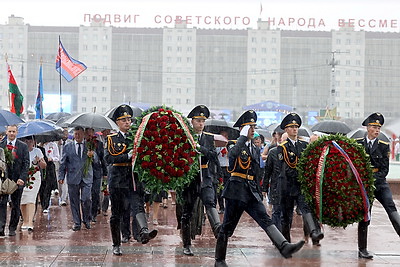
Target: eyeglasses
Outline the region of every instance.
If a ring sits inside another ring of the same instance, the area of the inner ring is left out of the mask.
[[[125,117],[127,118],[118,119],[117,121],[126,122],[128,122],[129,120],[129,122],[133,120],[129,117]]]

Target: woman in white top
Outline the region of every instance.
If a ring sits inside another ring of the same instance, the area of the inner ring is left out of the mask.
[[[38,193],[41,183],[41,174],[40,169],[46,169],[46,163],[42,152],[39,148],[35,147],[35,141],[32,135],[28,137],[24,138],[24,142],[28,145],[29,154],[30,158],[30,166],[26,183],[22,194],[21,203],[21,211],[23,219],[23,223],[21,227],[22,230],[26,230],[33,231],[33,225],[35,209],[35,205]]]

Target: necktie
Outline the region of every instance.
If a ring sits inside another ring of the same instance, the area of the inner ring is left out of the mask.
[[[82,157],[82,148],[81,147],[82,143],[78,143],[78,155],[81,159]]]
[[[372,149],[372,141],[369,141],[368,146],[370,152]]]
[[[12,142],[9,142],[9,145],[12,146]]]

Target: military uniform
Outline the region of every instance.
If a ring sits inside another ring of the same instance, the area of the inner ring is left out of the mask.
[[[393,200],[392,193],[386,179],[389,169],[390,147],[389,143],[383,141],[376,138],[375,140],[369,140],[367,136],[356,140],[358,143],[364,146],[366,152],[369,156],[373,170],[373,174],[375,179],[375,189],[374,193],[375,197],[382,205],[387,213],[392,224],[398,235],[400,236],[400,218]],[[367,222],[361,221],[358,226],[358,234],[359,256],[361,258],[371,258],[374,256],[367,251],[367,240],[368,226],[370,221]],[[367,117],[362,124],[364,126],[377,126],[381,127],[384,123],[384,118],[382,114],[378,113],[374,113]],[[371,144],[368,143],[371,141]]]
[[[209,165],[214,164],[219,164],[214,144],[214,139],[213,135],[205,132],[203,132],[196,135],[198,153],[201,153],[200,162],[200,170],[198,174],[192,182],[182,191],[183,204],[176,206],[178,217],[180,214],[180,224],[182,233],[183,251],[185,255],[193,255],[191,248],[191,233],[192,231],[190,222],[193,214],[193,211],[197,198],[200,197],[205,207],[207,216],[215,236],[218,234],[220,227],[220,221],[218,212],[216,209],[216,195],[213,183],[214,177],[210,174]],[[207,107],[203,105],[196,106],[189,114],[188,118],[197,119],[195,118],[207,119],[210,113]]]
[[[291,240],[290,231],[292,223],[294,206],[296,202],[299,209],[301,210],[304,224],[309,231],[314,244],[318,244],[319,240],[323,239],[324,236],[319,227],[315,222],[316,220],[305,200],[303,194],[301,194],[300,185],[298,178],[298,173],[296,168],[298,160],[301,154],[305,149],[308,143],[299,139],[295,140],[290,140],[288,137],[288,140],[280,144],[277,148],[278,158],[280,167],[275,175],[279,177],[281,185],[282,232],[282,233],[289,242]],[[297,127],[301,127],[301,119],[297,113],[290,113],[282,120],[281,125],[282,129],[293,126]]]
[[[252,142],[247,138],[248,133],[241,134],[236,143],[228,142],[229,168],[231,176],[225,186],[223,194],[226,203],[223,223],[218,236],[215,253],[215,266],[227,266],[225,262],[228,238],[232,236],[243,212],[247,212],[260,226],[267,234],[279,250],[284,257],[289,257],[303,246],[304,240],[294,245],[288,242],[272,222],[266,211],[265,207],[262,201],[263,197],[261,190],[260,183],[259,168],[260,152]],[[235,124],[234,127],[256,126],[257,115],[253,110],[249,110],[242,114],[242,115]]]
[[[109,189],[111,204],[111,209],[110,226],[113,243],[113,253],[116,255],[121,255],[120,247],[121,243],[121,224],[122,218],[125,214],[130,213],[129,199],[133,199],[134,209],[136,214],[135,218],[139,226],[141,242],[144,244],[157,235],[157,231],[154,230],[149,233],[146,219],[144,211],[144,202],[142,197],[140,184],[136,176],[133,181],[132,170],[131,156],[128,151],[129,141],[123,132],[119,131],[120,132],[112,134],[107,137],[105,153],[104,157],[107,163],[111,165],[109,172]],[[126,105],[121,105],[114,112],[113,120],[132,117],[132,109]]]

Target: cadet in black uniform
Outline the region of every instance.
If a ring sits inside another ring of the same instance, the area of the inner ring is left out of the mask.
[[[214,144],[214,135],[203,132],[205,120],[209,117],[210,113],[208,108],[202,104],[194,108],[188,115],[187,117],[192,119],[192,123],[196,136],[193,137],[197,140],[197,150],[201,153],[200,164],[201,169],[190,185],[183,190],[182,195],[184,203],[182,205],[177,205],[176,209],[182,209],[176,212],[181,214],[181,225],[183,248],[183,253],[189,256],[193,256],[193,253],[191,249],[191,234],[190,219],[191,219],[196,199],[200,197],[205,207],[207,216],[215,236],[217,237],[220,227],[221,226],[218,212],[216,208],[216,197],[213,182],[214,177],[211,176],[208,168],[209,164],[219,164]]]
[[[378,139],[381,127],[384,123],[384,118],[382,114],[378,113],[374,113],[365,119],[362,125],[367,127],[367,136],[363,138],[357,139],[357,142],[363,145],[370,158],[373,170],[375,181],[375,189],[374,193],[375,197],[382,205],[387,213],[392,224],[397,234],[400,236],[400,217],[398,213],[394,202],[393,201],[392,193],[386,179],[389,169],[390,147],[388,143]],[[361,221],[358,226],[358,244],[359,248],[358,257],[363,258],[372,259],[373,255],[367,251],[367,240],[368,226],[370,221],[367,222]]]
[[[115,121],[119,128],[118,133],[107,136],[107,142],[105,152],[105,159],[107,164],[111,164],[109,174],[109,189],[111,204],[111,209],[110,226],[113,244],[113,255],[122,255],[120,247],[121,243],[121,226],[122,216],[128,212],[129,213],[129,199],[131,196],[134,200],[136,215],[135,218],[140,230],[140,237],[142,244],[146,243],[157,235],[157,229],[149,232],[146,217],[144,211],[144,204],[142,194],[139,190],[143,190],[141,184],[136,177],[133,182],[132,169],[132,164],[131,160],[133,151],[128,151],[129,141],[127,135],[131,125],[131,119],[133,112],[130,106],[126,105],[120,105],[115,111],[112,119]]]
[[[296,202],[299,209],[301,210],[304,224],[310,232],[310,236],[314,244],[317,244],[324,236],[316,222],[316,220],[306,202],[304,197],[301,193],[300,186],[298,179],[298,173],[296,167],[299,157],[306,147],[308,143],[298,139],[298,129],[301,125],[301,119],[299,115],[295,113],[289,113],[282,121],[280,127],[288,134],[288,138],[277,147],[278,158],[280,162],[281,196],[282,222],[282,233],[289,242],[291,240],[290,233],[292,222],[294,206]]]
[[[267,213],[264,205],[262,201],[263,197],[260,186],[260,182],[259,169],[260,152],[252,142],[256,125],[257,115],[252,109],[243,113],[233,127],[240,127],[240,136],[236,143],[232,142],[228,142],[229,168],[231,175],[224,189],[223,193],[226,203],[223,223],[218,236],[215,252],[215,266],[228,266],[225,262],[228,238],[232,236],[243,212],[247,212],[260,226],[264,230],[283,256],[288,258],[303,247],[305,241],[300,241],[296,244],[292,244],[287,241],[273,223]]]

